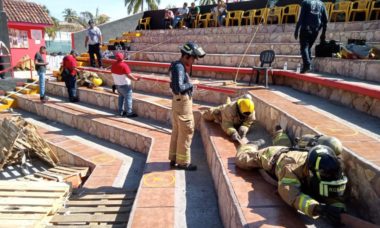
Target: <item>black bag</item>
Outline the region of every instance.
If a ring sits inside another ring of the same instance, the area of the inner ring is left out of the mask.
[[[336,42],[335,40],[329,40],[331,41],[326,41],[322,42],[315,47],[315,56],[318,57],[332,57],[334,53],[337,53],[341,51],[341,44]]]

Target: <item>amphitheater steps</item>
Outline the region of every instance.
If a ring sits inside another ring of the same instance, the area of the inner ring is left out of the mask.
[[[138,118],[134,120],[115,117],[113,112],[103,111],[99,107],[87,106],[82,103],[78,104],[69,104],[57,98],[52,98],[46,104],[41,104],[38,100],[38,96],[24,95],[18,95],[19,107],[28,111],[35,112],[49,119],[53,119],[71,127],[78,128],[82,131],[106,140],[140,152],[149,153],[142,180],[139,189],[131,219],[132,227],[139,227],[147,225],[151,225],[171,227],[176,220],[182,228],[186,222],[186,216],[198,217],[198,221],[191,221],[197,225],[206,224],[221,227],[216,201],[212,184],[204,158],[202,145],[199,138],[195,137],[193,148],[195,153],[196,161],[200,163],[201,178],[192,177],[180,171],[171,170],[167,161],[170,131],[163,126],[146,119]],[[192,178],[193,182],[189,183],[184,181],[183,178]],[[158,196],[156,200],[152,200],[152,196]],[[102,170],[99,174],[108,172],[106,170]],[[206,200],[210,203],[203,204]],[[178,195],[179,199],[173,199]],[[206,211],[202,215],[201,211]]]
[[[170,36],[185,35],[189,34],[200,35],[208,35],[217,34],[221,35],[226,34],[252,34],[258,29],[258,33],[267,33],[294,32],[295,28],[295,24],[285,24],[281,25],[271,25],[259,26],[259,30],[258,25],[248,26],[217,27],[192,29],[184,30],[180,30],[176,29],[172,30],[147,30],[141,31],[143,36],[157,36],[162,35],[170,37]],[[332,31],[343,32],[367,30],[376,30],[380,29],[380,24],[376,21],[361,21],[359,22],[338,22],[334,23],[332,22],[328,23],[327,31]]]
[[[181,35],[177,34],[172,36],[159,35],[159,34],[152,36],[144,36],[138,37],[133,39],[133,43],[150,43],[151,45],[159,43],[169,43],[173,42],[177,43],[181,42],[192,41],[202,43],[249,43],[253,37],[253,33],[251,34],[237,34],[231,33],[222,35],[218,34],[202,35],[187,34]],[[337,31],[326,31],[326,39],[333,39],[345,43],[350,39],[364,39],[368,42],[380,42],[380,29],[376,30],[348,31],[341,32]],[[294,32],[277,32],[271,33],[257,33],[255,36],[253,41],[256,43],[295,43]]]

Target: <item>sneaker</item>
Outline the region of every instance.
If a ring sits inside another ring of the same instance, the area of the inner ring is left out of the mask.
[[[178,163],[177,168],[177,169],[181,170],[190,171],[195,171],[197,170],[197,166],[192,164],[183,165],[179,165]]]
[[[44,97],[40,97],[40,101],[43,103],[44,103],[50,99],[46,96],[42,96]]]
[[[129,113],[131,114],[126,114],[126,117],[129,118],[134,118],[139,116],[135,113]]]
[[[168,26],[170,27],[168,28],[173,29],[173,26],[171,25]]]
[[[124,111],[118,114],[122,117],[126,117],[127,115],[128,114]]]

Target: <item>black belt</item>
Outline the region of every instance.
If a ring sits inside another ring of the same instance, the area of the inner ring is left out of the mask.
[[[286,153],[290,151],[290,148],[283,148],[281,149],[275,153],[272,157],[272,159],[271,159],[269,164],[271,168],[270,172],[274,177],[276,176],[275,173],[276,164],[280,156],[284,153]]]

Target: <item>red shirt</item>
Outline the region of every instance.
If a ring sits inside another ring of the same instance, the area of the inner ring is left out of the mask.
[[[129,67],[126,63],[121,61],[118,61],[112,65],[111,69],[111,73],[122,75],[123,74],[130,74],[131,72],[130,68]]]
[[[70,55],[66,56],[65,56],[63,60],[63,66],[64,68],[69,70],[71,75],[74,76],[78,73],[77,72],[75,69],[77,66],[77,62],[74,56]]]

